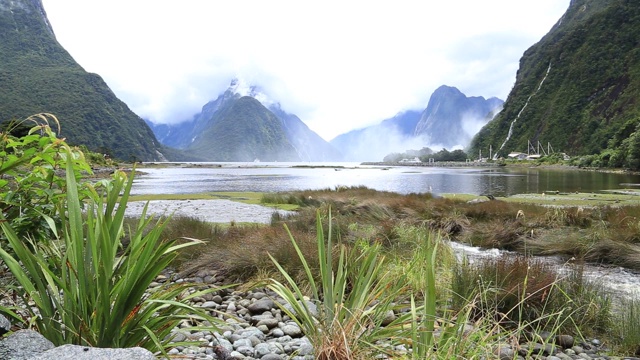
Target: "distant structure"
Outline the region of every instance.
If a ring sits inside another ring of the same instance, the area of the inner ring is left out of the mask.
[[[417,157],[412,158],[414,159],[407,159],[405,158],[400,160],[399,163],[419,163],[423,162]]]
[[[507,155],[508,158],[516,160],[535,160],[539,159],[543,156],[547,156],[556,153],[549,142],[546,148],[542,146],[540,142],[537,143],[537,147],[534,147],[530,141],[528,141],[528,146],[527,153],[519,152],[512,152]],[[564,159],[568,160],[569,157],[566,154],[562,153]]]

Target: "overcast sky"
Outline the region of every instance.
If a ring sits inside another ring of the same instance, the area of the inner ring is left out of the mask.
[[[140,116],[157,123],[177,122],[189,119],[207,102],[214,99],[227,88],[234,76],[260,86],[270,97],[279,101],[285,111],[296,114],[313,130],[327,140],[347,131],[377,123],[405,109],[425,109],[433,91],[441,85],[455,86],[468,96],[498,97],[505,100],[514,83],[519,60],[525,50],[547,33],[567,9],[570,0],[464,0],[324,1],[236,0],[225,1],[203,0],[43,0],[46,12],[59,41],[85,70],[101,75],[118,97]]]

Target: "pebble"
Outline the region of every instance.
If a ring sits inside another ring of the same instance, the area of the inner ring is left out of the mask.
[[[287,303],[268,290],[267,289],[244,292],[225,290],[197,299],[196,306],[208,310],[211,315],[223,317],[219,312],[227,312],[224,316],[226,325],[218,332],[212,333],[189,330],[192,325],[185,321],[173,333],[174,341],[196,340],[202,343],[197,346],[177,347],[171,350],[169,355],[196,360],[218,360],[213,350],[217,345],[224,349],[231,360],[314,360],[314,347],[302,330],[277,304],[282,304],[292,310]],[[605,359],[604,355],[598,355],[602,344],[597,338],[577,343],[573,336],[566,334],[557,335],[542,333],[536,338],[544,340],[514,346],[507,343],[497,344],[493,351],[496,359],[507,360],[518,359],[527,360],[531,359],[552,360],[588,360]],[[317,306],[312,302],[305,299],[305,304],[313,312],[317,314]],[[206,276],[214,276],[205,272],[199,274],[208,284],[212,280]],[[397,315],[389,311],[387,321],[391,322]],[[386,355],[381,355],[375,359],[388,359]],[[405,354],[410,354],[410,350],[402,348]],[[190,277],[182,281],[193,281]],[[474,328],[469,325],[470,331]]]

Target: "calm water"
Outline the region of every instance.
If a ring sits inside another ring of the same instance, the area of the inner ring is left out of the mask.
[[[640,175],[612,174],[574,170],[567,170],[527,168],[473,168],[387,167],[362,166],[357,163],[308,164],[276,163],[218,163],[222,167],[209,167],[185,164],[180,167],[156,168],[141,169],[147,174],[136,177],[132,192],[136,194],[191,193],[222,191],[240,191],[277,192],[295,190],[334,188],[338,186],[356,186],[363,185],[374,189],[397,192],[402,194],[431,192],[436,194],[446,193],[493,194],[497,196],[507,196],[520,193],[540,193],[544,191],[581,192],[595,192],[603,190],[636,187],[640,186]],[[342,166],[338,170],[327,167],[292,167],[295,165],[305,165]]]
[[[151,169],[142,169],[145,175],[137,176],[132,190],[133,194],[194,193],[221,191],[243,191],[274,192],[294,190],[333,188],[337,186],[349,186],[364,185],[371,188],[402,193],[450,193],[493,194],[497,196],[506,196],[521,193],[540,193],[544,191],[571,192],[575,191],[594,192],[603,190],[636,187],[640,186],[640,175],[609,174],[574,170],[490,168],[454,168],[394,167],[385,170],[381,167],[361,166],[355,163],[350,164],[342,163],[333,165],[345,167],[337,171],[332,168],[300,168],[288,163],[223,163],[221,167],[188,166]],[[640,276],[625,269],[616,267],[610,268],[587,266],[584,271],[588,278],[604,280],[615,296],[639,296],[637,290],[640,285]],[[471,257],[501,256],[505,252],[494,249],[484,250],[453,243],[457,251]],[[549,258],[561,267],[563,261]],[[239,210],[227,216],[234,216]],[[216,204],[217,211],[222,208]]]

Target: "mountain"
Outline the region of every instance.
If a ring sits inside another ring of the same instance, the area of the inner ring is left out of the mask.
[[[420,149],[425,147],[444,148],[464,147],[469,144],[474,134],[496,114],[501,108],[503,101],[494,97],[489,99],[482,97],[468,97],[461,92],[457,88],[443,85],[434,91],[429,100],[427,107],[422,111],[411,110],[402,112],[378,124],[339,135],[330,142],[344,154],[347,159],[355,161],[378,161],[390,153],[403,153],[409,149]]]
[[[618,149],[636,132],[640,117],[640,5],[638,1],[619,0],[572,0],[565,14],[540,41],[526,50],[521,59],[514,86],[505,103],[502,112],[484,127],[472,141],[471,151],[476,152],[481,149],[486,153],[491,145],[498,157],[504,157],[511,151],[527,152],[529,140],[533,145],[539,142],[545,146],[550,145],[556,151],[573,155],[596,154],[607,148]]]
[[[300,161],[295,149],[288,140],[280,120],[257,100],[249,96],[242,96],[229,102],[216,111],[208,121],[208,126],[200,133],[196,135],[186,150],[195,155],[213,161],[253,161],[257,159],[264,161]]]
[[[501,109],[503,101],[494,97],[486,100],[482,97],[467,97],[456,88],[443,85],[434,91],[415,128],[415,136],[422,136],[428,144],[438,144],[446,148],[451,148],[457,146],[465,146],[469,144],[472,138],[482,126],[488,122]]]
[[[399,113],[393,117],[385,120],[378,124],[364,128],[353,130],[343,134],[339,135],[329,142],[344,155],[346,160],[353,161],[380,161],[388,154],[394,152],[403,152],[409,148],[416,147],[423,143],[423,140],[414,136],[415,128],[421,116],[421,112],[411,110]]]
[[[0,0],[0,85],[0,121],[21,120],[35,113],[47,112],[56,115],[61,124],[60,135],[73,145],[83,144],[92,150],[108,153],[121,160],[160,160],[164,158],[161,152],[162,148],[146,123],[117,98],[99,75],[86,72],[57,41],[42,4],[41,0]]]
[[[189,121],[176,124],[149,124],[160,141],[165,145],[181,149],[208,161],[252,161],[257,158],[266,161],[332,161],[341,160],[342,156],[336,149],[314,132],[295,115],[285,112],[278,103],[266,96],[258,87],[249,85],[236,79],[224,93],[203,106],[202,110]]]
[[[292,144],[301,160],[314,162],[331,161],[343,160],[343,156],[336,148],[326,141],[313,131],[296,115],[287,113],[281,109],[279,102],[270,106],[269,110],[280,119],[285,131],[288,141]]]

